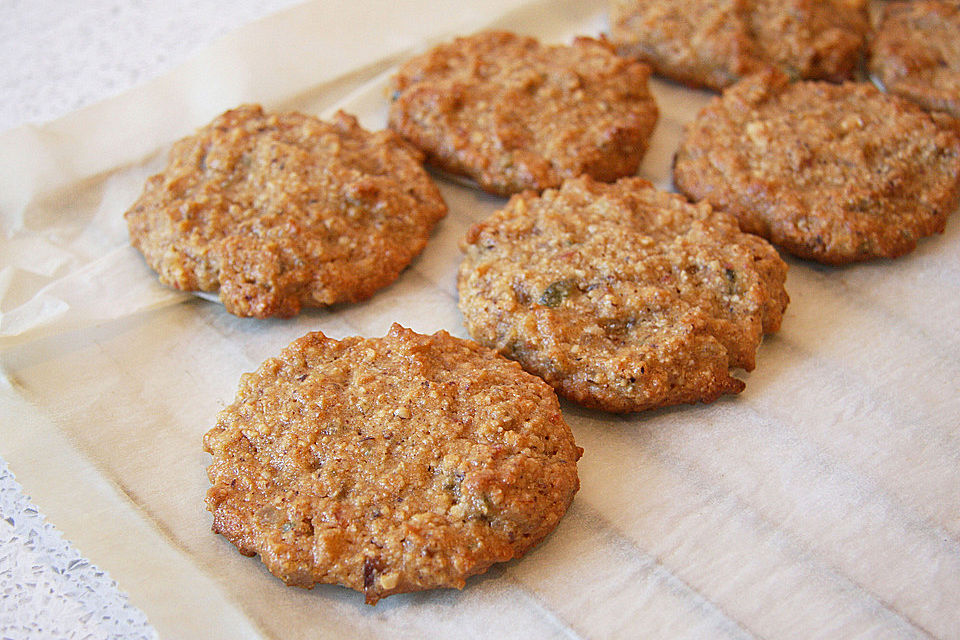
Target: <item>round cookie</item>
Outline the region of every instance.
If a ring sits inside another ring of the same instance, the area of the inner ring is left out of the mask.
[[[657,189],[641,178],[624,178],[610,185],[584,177],[566,181],[559,190],[515,195],[502,210],[471,228],[461,245],[465,255],[458,277],[459,305],[468,329],[473,338],[520,362],[525,369],[542,377],[564,396],[589,407],[620,412],[638,411],[682,403],[708,402],[725,393],[740,393],[745,383],[731,375],[730,368],[754,369],[756,351],[763,334],[778,330],[788,297],[783,287],[788,268],[764,239],[740,232],[732,216]]]
[[[253,373],[243,375],[235,401],[220,413],[216,426],[204,436],[204,448],[213,455],[207,504],[214,515],[214,528],[247,555],[259,554],[268,569],[290,586],[312,587],[316,583],[339,584],[364,593],[369,604],[392,594],[442,587],[463,588],[466,578],[501,562],[522,556],[555,528],[579,487],[576,463],[582,453],[561,415],[558,401],[551,387],[490,350],[442,331],[426,337],[395,324],[384,338],[334,340],[318,332],[299,338]]]
[[[747,79],[715,98],[687,127],[674,161],[674,182],[679,189],[693,199],[702,199],[737,216],[742,229],[762,236],[798,256],[834,265],[885,257],[894,258],[913,250],[920,237],[943,231],[947,216],[956,208],[960,197],[960,138],[956,129],[937,122],[913,103],[885,94],[869,83],[830,84],[821,82],[792,82],[776,72],[766,72]]]
[[[257,105],[246,105],[222,114],[206,127],[173,145],[165,170],[149,179],[139,199],[125,214],[132,241],[164,283],[185,291],[218,292],[228,312],[245,317],[295,316],[302,308],[363,300],[394,280],[423,248],[435,223],[447,213],[446,205],[422,165],[423,156],[391,131],[371,133],[360,127],[354,117],[340,112],[328,123],[300,113],[267,114]]]
[[[657,107],[648,87],[649,68],[637,62],[619,58],[605,42],[579,37],[569,46],[545,46],[533,38],[502,32],[486,32],[445,43],[403,64],[392,80],[393,99],[389,112],[389,126],[426,153],[428,163],[453,174],[468,176],[486,191],[505,196],[527,189],[540,190],[560,184],[564,178],[586,174],[607,182],[636,172],[658,117]]]
[[[960,118],[960,48],[956,45],[960,37],[960,3],[940,0],[915,0],[908,2],[899,1],[885,3],[870,48],[870,69],[889,92],[908,98],[927,109],[947,112],[954,117]]]
[[[647,62],[660,74],[690,85],[720,90],[741,78],[768,66],[774,66],[794,77],[840,81],[851,77],[858,65],[869,27],[866,2],[859,0],[612,0],[610,4],[611,41],[620,53]]]

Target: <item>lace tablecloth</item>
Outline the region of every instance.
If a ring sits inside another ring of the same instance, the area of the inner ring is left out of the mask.
[[[0,460],[0,622],[0,638],[42,637],[59,638],[154,638],[156,634],[141,611],[130,605],[113,580],[83,557],[42,515],[25,495],[5,464]]]

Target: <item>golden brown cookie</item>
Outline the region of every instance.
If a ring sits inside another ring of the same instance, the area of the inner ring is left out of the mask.
[[[851,77],[857,67],[869,28],[865,0],[611,0],[611,40],[620,53],[647,62],[658,73],[687,84],[719,90],[732,84],[742,77],[768,66],[774,66],[795,77],[840,81]]]
[[[207,504],[214,515],[214,528],[247,555],[259,554],[269,570],[289,585],[311,587],[317,583],[339,584],[364,593],[369,604],[392,594],[442,587],[462,588],[467,578],[501,562],[522,556],[555,528],[579,487],[576,463],[582,453],[561,415],[558,401],[551,387],[490,350],[442,331],[428,337],[394,325],[385,338],[333,340],[318,332],[301,337],[253,373],[243,375],[235,401],[220,413],[216,426],[205,435],[204,448],[213,455]]]
[[[133,243],[165,284],[187,291],[218,292],[228,311],[244,317],[294,316],[302,308],[363,300],[394,280],[424,246],[434,225],[448,211],[439,192],[422,166],[422,155],[391,131],[367,132],[349,115],[340,112],[328,123],[300,113],[265,114],[259,106],[247,105],[224,113],[208,125],[173,146],[166,169],[149,179],[139,199],[125,214]]]
[[[834,265],[883,257],[896,257],[915,249],[918,238],[942,231],[948,215],[957,207],[960,196],[960,139],[955,128],[941,125],[912,103],[883,93],[869,83],[832,84],[821,82],[790,83],[786,77],[771,70],[746,79],[714,99],[687,128],[674,161],[674,184],[691,198],[704,200],[737,216],[742,229],[762,236],[798,256]]]
[[[580,37],[569,46],[546,46],[531,38],[504,32],[485,32],[443,44],[403,65],[393,79],[393,100],[389,113],[389,125],[427,154],[428,163],[454,174],[469,176],[483,189],[503,196],[526,189],[540,190],[559,185],[563,179],[586,174],[607,182],[636,172],[659,114],[648,86],[649,67],[617,57],[605,42]]]
[[[880,21],[870,47],[870,69],[889,92],[905,97],[931,110],[943,111],[960,119],[960,6],[960,2],[936,0],[915,0],[908,2],[887,2],[881,10]]]
[[[546,190],[541,197],[530,191],[513,197],[505,208],[471,229],[461,245],[465,255],[458,277],[460,309],[473,338],[520,362],[525,369],[542,377],[562,395],[590,407],[619,412],[637,411],[676,404],[714,401],[720,394],[741,392],[745,383],[729,374],[731,368],[753,369],[761,335],[778,330],[788,297],[783,287],[787,268],[774,249],[763,239],[740,232],[732,216],[659,190],[640,178],[624,178],[610,185],[585,177],[566,181],[559,190]]]

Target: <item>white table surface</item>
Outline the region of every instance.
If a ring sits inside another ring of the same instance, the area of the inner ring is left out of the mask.
[[[166,0],[160,3],[141,0],[1,0],[0,11],[0,132],[27,123],[45,122],[124,91],[169,70],[229,31],[293,4],[300,0]],[[141,611],[131,605],[111,577],[91,563],[47,521],[0,458],[0,638],[153,638],[157,634]]]

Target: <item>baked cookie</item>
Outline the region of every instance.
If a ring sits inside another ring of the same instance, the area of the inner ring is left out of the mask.
[[[589,407],[620,412],[637,411],[681,403],[710,402],[722,394],[741,392],[745,383],[731,375],[730,368],[753,369],[761,335],[778,330],[788,298],[784,288],[787,267],[766,240],[740,232],[732,216],[657,189],[641,178],[624,178],[610,185],[584,177],[566,181],[559,190],[547,190],[539,197],[531,191],[514,196],[502,210],[472,228],[460,245],[466,255],[458,273],[459,305],[468,329],[473,338],[516,360],[555,387],[560,394]]]
[[[771,70],[746,79],[714,99],[687,127],[674,161],[674,182],[679,189],[693,199],[704,200],[737,216],[742,230],[763,236],[797,256],[831,264],[841,264],[881,257],[897,257],[914,249],[918,238],[942,231],[947,217],[957,206],[960,193],[960,139],[956,129],[940,124],[914,104],[883,93],[869,83],[832,84],[821,82],[790,82],[785,76]]]
[[[907,2],[889,2],[881,9],[880,20],[870,48],[870,69],[889,92],[905,97],[931,110],[943,111],[960,119],[960,1],[915,0]]]
[[[578,37],[570,46],[546,46],[534,39],[504,32],[486,32],[445,43],[403,64],[392,80],[393,99],[389,112],[389,126],[426,153],[428,163],[453,174],[465,175],[489,192],[505,196],[526,189],[540,190],[557,185],[565,178],[586,174],[607,182],[636,172],[658,117],[657,107],[648,87],[649,67],[617,57],[606,42]]]
[[[340,112],[328,123],[300,113],[266,114],[259,106],[247,105],[224,113],[194,135],[177,142],[170,152],[167,168],[147,181],[142,195],[125,214],[133,244],[166,284],[185,291],[218,292],[227,310],[235,315],[261,317],[296,315],[301,308],[363,300],[394,280],[423,248],[434,225],[448,211],[437,188],[422,167],[422,155],[390,131],[371,133],[360,127],[354,117]]]
[[[395,324],[384,339],[331,339],[318,332],[299,338],[253,373],[243,375],[235,401],[220,413],[216,426],[204,436],[204,449],[213,455],[207,505],[214,515],[213,528],[246,555],[258,554],[269,570],[289,585],[311,588],[316,583],[340,584],[365,593],[369,605],[392,594],[442,587],[462,588],[467,577],[485,571],[493,564],[522,556],[556,527],[579,487],[576,463],[582,453],[561,415],[557,397],[548,385],[486,348],[442,332],[426,337]]]
[[[851,77],[858,65],[869,26],[866,0],[611,0],[611,40],[621,54],[639,59],[652,65],[657,73],[690,85],[719,90],[764,67],[775,66],[794,77],[840,81]]]

